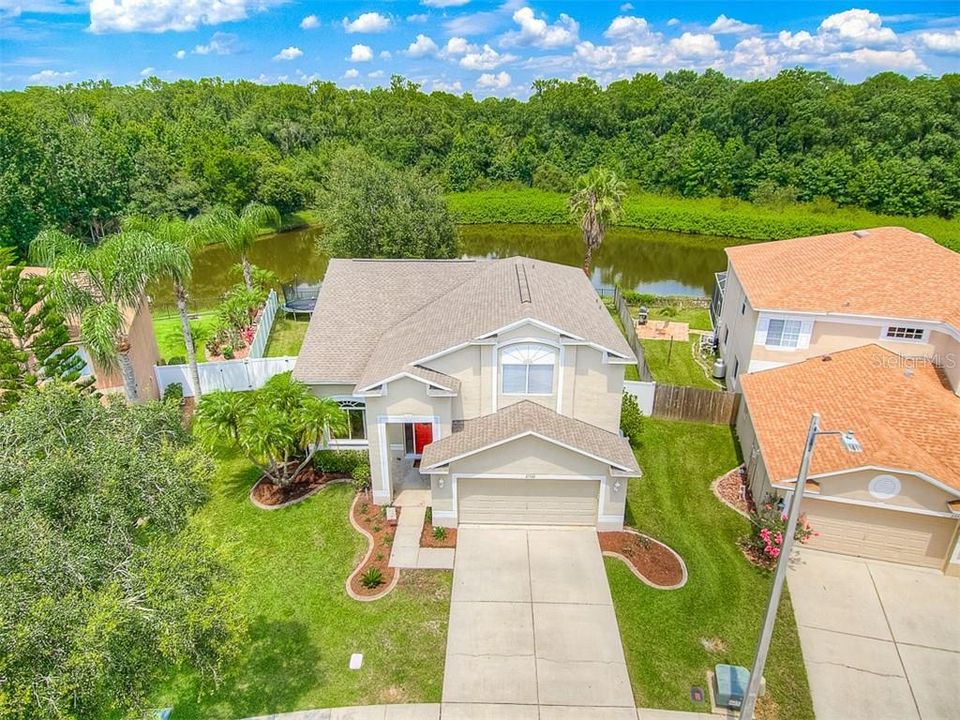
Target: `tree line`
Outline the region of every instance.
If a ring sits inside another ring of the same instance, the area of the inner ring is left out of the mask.
[[[94,240],[116,229],[119,217],[130,214],[192,217],[221,204],[238,210],[254,200],[287,213],[313,205],[328,191],[331,160],[346,146],[356,146],[395,168],[413,169],[450,192],[508,183],[569,192],[577,177],[599,164],[617,171],[629,188],[687,196],[728,196],[744,199],[827,200],[889,214],[953,216],[960,207],[960,74],[910,79],[886,72],[853,85],[820,73],[795,68],[768,80],[741,81],[714,71],[639,75],[602,87],[592,79],[536,81],[529,101],[422,92],[417,85],[396,76],[387,88],[345,91],[328,82],[263,86],[251,82],[214,79],[165,83],[152,78],[134,87],[91,82],[57,89],[36,88],[0,94],[0,244],[24,248],[41,228],[51,227]]]

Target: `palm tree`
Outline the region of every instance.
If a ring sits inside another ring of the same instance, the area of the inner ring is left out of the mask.
[[[222,242],[233,253],[239,256],[242,266],[244,282],[248,289],[253,289],[252,268],[247,255],[254,245],[260,232],[264,229],[278,230],[281,223],[281,216],[275,207],[254,202],[249,204],[238,214],[229,208],[219,207],[197,219],[199,235],[203,242]]]
[[[622,202],[625,191],[623,183],[613,171],[597,166],[578,179],[576,188],[569,201],[570,209],[575,220],[579,223],[586,248],[583,265],[584,274],[590,276],[593,253],[601,246],[606,228],[618,220],[622,211]]]
[[[202,396],[196,352],[187,306],[187,294],[186,287],[192,275],[192,254],[201,247],[202,243],[196,224],[187,222],[178,218],[154,218],[132,217],[123,221],[123,229],[146,233],[153,237],[155,241],[149,248],[154,255],[151,259],[159,274],[172,280],[177,309],[180,317],[182,333],[196,401]]]
[[[50,267],[53,296],[65,314],[78,317],[81,340],[95,362],[105,368],[120,368],[127,402],[136,402],[138,398],[135,375],[130,357],[131,349],[127,313],[136,310],[143,298],[146,284],[159,273],[153,236],[137,231],[129,231],[107,236],[98,246],[92,247],[60,232],[47,230],[39,233],[30,246],[30,261]]]

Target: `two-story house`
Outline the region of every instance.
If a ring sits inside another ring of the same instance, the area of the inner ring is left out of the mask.
[[[405,488],[428,488],[434,524],[453,527],[461,522],[589,525],[605,530],[622,528],[627,480],[641,474],[628,442],[618,433],[625,367],[637,360],[581,269],[519,257],[499,260],[331,260],[293,375],[317,394],[336,398],[351,416],[350,432],[335,444],[369,448],[374,501],[390,505]]]

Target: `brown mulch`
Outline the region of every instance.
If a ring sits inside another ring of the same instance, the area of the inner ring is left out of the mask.
[[[282,487],[275,484],[266,477],[261,478],[253,488],[252,496],[255,501],[265,506],[278,506],[301,498],[317,490],[333,480],[348,478],[347,474],[321,473],[309,465],[286,486]]]
[[[617,553],[628,559],[633,568],[652,584],[667,587],[677,585],[683,581],[683,569],[677,558],[664,546],[647,538],[628,532],[598,532],[601,550]]]
[[[367,560],[352,577],[350,583],[351,591],[360,596],[375,596],[384,592],[384,588],[392,583],[396,569],[388,567],[395,528],[387,522],[383,508],[373,503],[368,495],[363,495],[352,507],[352,520],[373,537],[373,550]],[[370,567],[377,567],[382,575],[382,583],[375,588],[365,588],[361,582],[362,575]],[[401,509],[397,507],[398,517]]]
[[[748,484],[746,469],[741,466],[732,470],[720,478],[715,484],[715,491],[722,500],[743,513],[750,514],[755,511],[755,505]]]
[[[426,517],[425,519],[420,540],[420,547],[435,548],[456,548],[457,532],[456,528],[445,528],[446,534],[443,540],[436,539],[433,535],[433,526]]]

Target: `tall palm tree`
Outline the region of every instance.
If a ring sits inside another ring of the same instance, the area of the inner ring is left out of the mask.
[[[574,192],[569,201],[571,213],[580,226],[586,248],[583,265],[583,271],[589,278],[593,254],[602,244],[606,228],[620,218],[622,211],[622,203],[625,192],[624,184],[613,171],[597,166],[579,178]]]
[[[130,354],[131,347],[126,312],[135,310],[143,299],[146,284],[159,273],[153,236],[137,231],[127,231],[108,236],[98,246],[92,247],[57,231],[42,231],[30,245],[30,261],[50,267],[54,298],[65,314],[78,317],[81,340],[95,362],[103,368],[120,368],[127,402],[136,402],[139,398]]]
[[[153,218],[133,217],[123,221],[123,229],[149,234],[155,241],[147,249],[154,255],[150,259],[155,267],[155,272],[172,280],[175,300],[180,318],[187,359],[196,401],[202,396],[196,350],[189,318],[186,287],[192,275],[192,255],[202,244],[196,224],[177,218]]]
[[[219,207],[197,219],[197,224],[200,238],[205,242],[222,242],[233,253],[239,256],[242,266],[244,282],[248,289],[253,289],[252,270],[248,255],[262,230],[267,229],[278,230],[281,223],[281,217],[277,209],[271,206],[254,202],[249,204],[238,214],[229,208]]]

